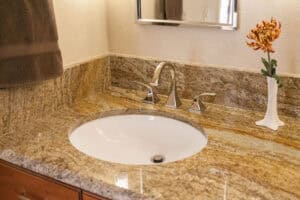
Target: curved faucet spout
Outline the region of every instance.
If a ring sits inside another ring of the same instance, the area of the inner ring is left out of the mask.
[[[167,66],[171,67],[171,71],[170,69],[172,81],[176,78],[175,75],[175,70],[174,66],[166,62],[162,62],[158,65],[157,65],[156,69],[155,69],[151,84],[153,86],[157,86],[159,85],[161,73],[166,66]]]
[[[178,96],[177,91],[176,82],[176,78],[175,67],[172,65],[166,62],[161,62],[156,68],[153,75],[152,82],[149,84],[152,86],[158,86],[160,81],[161,73],[166,66],[168,66],[170,67],[171,79],[171,85],[169,95],[166,106],[169,107],[174,108],[178,108],[181,104],[181,102]]]

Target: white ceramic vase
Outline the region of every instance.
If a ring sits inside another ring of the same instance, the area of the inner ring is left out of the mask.
[[[284,125],[284,122],[281,121],[278,116],[277,105],[277,101],[278,85],[275,78],[267,77],[268,89],[268,101],[267,110],[264,119],[256,122],[256,125],[263,126],[267,127],[273,130],[278,130],[279,127]]]

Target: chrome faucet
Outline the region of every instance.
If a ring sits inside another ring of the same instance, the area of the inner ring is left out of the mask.
[[[163,62],[156,67],[152,81],[150,84],[152,86],[158,87],[160,81],[161,73],[165,67],[169,66],[172,80],[171,81],[171,85],[169,95],[167,101],[166,106],[172,108],[178,108],[181,104],[181,102],[179,98],[177,93],[176,80],[175,67],[169,63]]]
[[[216,93],[203,93],[199,95],[198,95],[193,98],[193,102],[189,110],[189,111],[194,113],[201,114],[206,110],[206,106],[205,105],[201,100],[200,98],[203,97],[211,97],[211,100],[209,101],[213,102],[216,96]]]
[[[152,85],[145,84],[141,82],[137,81],[135,81],[133,82],[139,85],[144,86],[146,89],[147,87],[147,95],[144,99],[144,103],[151,104],[157,104],[155,103],[159,102],[159,98],[153,90],[154,89],[150,86]]]

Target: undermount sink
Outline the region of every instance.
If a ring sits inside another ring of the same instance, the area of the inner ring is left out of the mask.
[[[85,123],[70,133],[69,138],[73,146],[83,153],[98,159],[115,163],[134,165],[149,165],[157,163],[166,163],[184,159],[193,155],[201,151],[207,144],[207,138],[202,131],[186,123],[180,121],[165,117],[150,115],[134,114],[136,115],[119,115],[106,117]]]

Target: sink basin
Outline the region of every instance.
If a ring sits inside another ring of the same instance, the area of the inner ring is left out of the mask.
[[[207,138],[203,132],[186,123],[166,117],[139,114],[137,115],[119,115],[106,117],[91,121],[82,125],[69,134],[69,138],[73,146],[83,153],[98,159],[115,163],[134,165],[148,165],[160,163],[166,163],[184,159],[193,155],[201,151],[207,145]]]

